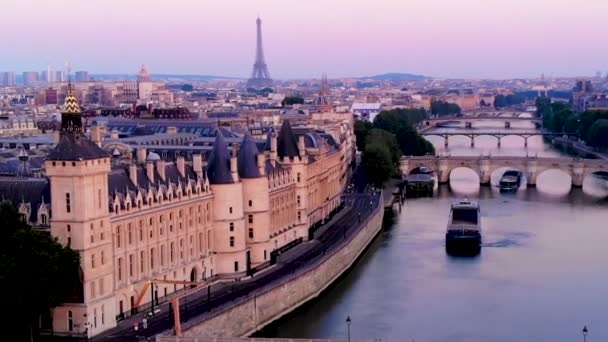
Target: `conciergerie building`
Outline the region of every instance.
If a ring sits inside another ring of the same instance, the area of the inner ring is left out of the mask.
[[[52,311],[52,330],[57,333],[93,336],[116,326],[118,321],[152,300],[158,301],[189,286],[178,281],[207,282],[245,277],[270,265],[277,253],[308,239],[317,225],[332,215],[341,203],[341,196],[354,156],[354,138],[351,121],[334,122],[330,132],[306,127],[291,127],[288,120],[269,132],[266,140],[256,140],[247,132],[238,139],[227,139],[218,126],[210,152],[165,158],[141,145],[135,148],[131,157],[118,160],[100,143],[98,134],[85,135],[79,105],[70,84],[62,111],[60,135],[57,144],[47,155],[42,176],[0,181],[0,187],[19,197],[14,203],[31,224],[38,227],[48,226],[51,236],[80,253],[81,261],[81,277],[70,300]],[[140,296],[153,279],[162,280],[151,287],[153,295]],[[21,193],[25,187],[32,189],[26,194]]]

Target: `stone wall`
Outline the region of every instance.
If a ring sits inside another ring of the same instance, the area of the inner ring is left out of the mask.
[[[187,328],[184,323],[182,335],[186,337],[225,337],[248,336],[316,297],[352,266],[358,258],[381,230],[384,211],[382,202],[380,202],[376,211],[363,223],[363,227],[340,247],[334,250],[316,263],[296,273],[291,277],[269,288],[262,289],[257,293],[217,312],[198,324]]]

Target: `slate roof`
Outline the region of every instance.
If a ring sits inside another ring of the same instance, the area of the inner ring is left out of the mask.
[[[207,175],[211,184],[228,184],[233,183],[233,180],[230,169],[230,155],[223,135],[221,130],[218,130],[212,152],[211,152],[207,166]]]
[[[257,163],[257,156],[259,152],[256,143],[251,135],[247,132],[244,138],[241,146],[238,153],[238,158],[237,160],[239,177],[243,178],[256,178],[261,176],[259,170]]]
[[[278,136],[277,147],[278,156],[282,158],[285,157],[293,158],[299,156],[299,151],[297,141],[290,124],[288,120],[284,120]]]
[[[50,209],[50,182],[45,178],[28,178],[6,177],[0,177],[0,201],[10,201],[17,209],[21,203],[28,203],[31,205],[30,218],[29,217],[30,222],[37,222],[38,210],[40,205],[43,201],[48,204],[48,208]]]
[[[50,151],[46,160],[67,161],[91,160],[94,159],[105,158],[109,156],[107,152],[95,144],[81,133],[64,133],[66,134],[61,134],[59,143]]]

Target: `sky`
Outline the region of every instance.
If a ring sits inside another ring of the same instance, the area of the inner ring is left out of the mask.
[[[319,77],[324,72],[330,78],[373,75],[388,72],[403,72],[450,78],[500,78],[535,77],[543,73],[550,76],[592,76],[597,71],[608,72],[608,0],[215,0],[0,0],[0,31],[3,39],[0,54],[0,71],[44,70],[48,65],[61,69],[69,60],[73,70],[86,70],[92,73],[137,73],[141,64],[146,64],[150,73],[199,74],[246,77],[250,75],[255,53],[255,20],[258,15],[262,18],[265,56],[271,76],[278,79]]]

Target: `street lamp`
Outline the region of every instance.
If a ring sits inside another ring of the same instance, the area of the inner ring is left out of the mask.
[[[588,333],[588,328],[585,326],[587,325],[585,325],[582,331],[584,340],[584,342],[586,342],[586,337]]]
[[[347,316],[346,321],[347,326],[347,330],[348,342],[350,342],[350,326],[352,321],[351,320],[350,316]]]

